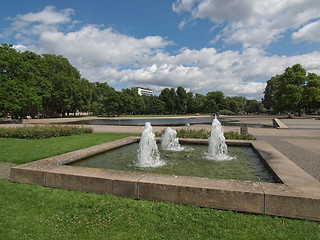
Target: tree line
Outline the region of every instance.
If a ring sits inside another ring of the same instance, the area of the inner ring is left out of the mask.
[[[197,93],[187,92],[184,88],[180,86],[176,89],[172,88],[166,88],[162,90],[159,96],[140,96],[136,89],[130,89],[128,88],[117,91],[106,83],[97,82],[93,83],[82,77],[78,70],[70,64],[68,60],[61,55],[47,54],[43,54],[39,55],[30,51],[21,52],[14,49],[12,45],[4,44],[0,44],[0,117],[8,114],[13,118],[23,118],[27,116],[40,116],[45,117],[62,116],[72,114],[78,111],[83,112],[90,112],[96,115],[147,114],[179,114],[212,113],[218,112],[228,114],[247,112],[251,112],[255,113],[264,111],[263,104],[255,100],[249,100],[244,97],[225,97],[221,91],[215,91],[209,92],[205,95]]]
[[[320,76],[314,73],[307,73],[305,69],[299,64],[296,64],[291,67],[287,67],[284,73],[280,75],[273,76],[267,83],[264,93],[263,103],[265,107],[274,113],[299,113],[297,114],[306,113],[316,113],[320,107]]]

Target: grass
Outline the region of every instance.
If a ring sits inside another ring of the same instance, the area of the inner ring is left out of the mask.
[[[88,147],[99,144],[118,139],[135,134],[118,133],[92,133],[90,134],[85,134],[60,137],[44,139],[27,139],[5,138],[0,138],[0,162],[8,162],[18,164],[22,164],[60,154]]]
[[[179,205],[166,202],[160,203],[156,202],[130,199],[103,194],[91,194],[83,192],[48,188],[32,185],[12,183],[7,180],[0,180],[0,239],[137,239],[320,239],[319,223],[307,221],[289,219],[258,215],[237,213],[230,211],[213,210],[213,209]]]
[[[316,222],[233,212],[193,206],[186,206],[165,202],[157,202],[128,199],[104,194],[92,194],[83,192],[49,188],[33,185],[14,183],[0,178],[0,239],[135,239],[320,239],[320,224]],[[16,163],[22,163],[86,147],[124,137],[130,134],[112,134],[94,133],[39,140],[11,139],[0,139],[0,161]]]

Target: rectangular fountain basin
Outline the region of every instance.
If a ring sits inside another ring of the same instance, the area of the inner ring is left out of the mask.
[[[184,176],[190,176],[210,178],[241,180],[268,182],[277,182],[276,176],[265,167],[265,162],[260,160],[259,156],[253,151],[251,147],[239,146],[228,146],[228,154],[231,160],[216,160],[208,159],[208,145],[204,144],[185,144],[181,146],[179,151],[162,149],[161,144],[158,144],[158,150],[160,154],[160,158],[164,165],[152,167],[138,167],[138,155],[139,143],[133,143],[99,154],[72,163],[69,165],[84,167],[110,169],[124,171],[142,172]]]
[[[102,169],[70,166],[68,164],[112,149],[140,141],[139,137],[129,137],[122,139],[60,155],[13,167],[10,176],[11,181],[15,182],[35,184],[44,186],[74,190],[79,190],[96,193],[105,193],[138,199],[158,201],[168,201],[181,204],[189,204],[204,207],[253,213],[296,218],[320,221],[320,183],[267,143],[260,141],[226,141],[229,146],[242,146],[251,147],[258,155],[276,178],[278,183],[269,183],[265,182],[232,180],[170,175]],[[189,143],[208,144],[208,140],[180,139],[181,144]]]

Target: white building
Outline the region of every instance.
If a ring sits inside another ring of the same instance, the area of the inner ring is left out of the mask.
[[[142,96],[143,95],[152,96],[153,94],[153,90],[149,88],[135,87],[133,88],[136,89],[137,89],[138,93],[138,94]]]

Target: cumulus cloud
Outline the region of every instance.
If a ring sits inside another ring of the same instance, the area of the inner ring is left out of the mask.
[[[319,66],[314,65],[320,60],[320,53],[316,52],[309,54],[298,56],[288,57],[275,55],[267,57],[261,49],[247,49],[241,53],[236,51],[228,51],[220,53],[213,48],[204,48],[200,50],[183,49],[176,56],[160,53],[149,58],[149,62],[157,63],[149,66],[146,62],[141,64],[140,69],[128,69],[122,72],[124,74],[120,81],[141,85],[141,84],[164,88],[165,87],[176,87],[180,85],[196,93],[206,93],[209,91],[222,91],[229,96],[241,95],[253,98],[260,99],[265,88],[265,81],[278,74],[282,74],[285,68],[300,62],[308,71],[319,73]]]
[[[320,17],[320,1],[306,0],[295,1],[287,0],[277,1],[279,0],[257,0],[253,1],[249,0],[231,0],[227,1],[213,0],[179,0],[173,4],[173,11],[178,13],[185,12],[191,12],[191,19],[205,18],[209,18],[214,24],[223,26],[222,32],[212,41],[222,40],[229,44],[238,43],[242,43],[244,48],[251,47],[265,47],[282,37],[289,29],[298,29],[313,19]],[[299,32],[302,35],[306,34],[310,35],[311,32],[301,29],[293,38],[300,39]]]
[[[308,24],[307,24],[301,28],[296,32],[293,33],[292,36],[293,41],[296,42],[308,41],[315,42],[320,42],[320,37],[319,39],[320,33],[320,20],[318,21],[312,22]]]
[[[73,13],[73,9],[65,9],[60,11],[56,11],[56,8],[53,6],[46,6],[43,10],[37,13],[32,13],[32,12],[25,14],[19,14],[14,18],[10,20],[13,20],[12,25],[11,25],[14,30],[21,30],[27,28],[31,27],[30,26],[34,29],[41,28],[38,30],[42,30],[45,26],[48,27],[52,27],[55,25],[72,22],[70,17]]]
[[[284,27],[273,28],[280,20],[261,21],[263,14],[267,15],[271,12],[279,13],[280,9],[284,12],[284,7],[279,6],[278,0],[274,2],[274,9],[270,8],[269,1],[259,2],[267,7],[251,5],[248,1],[204,1],[182,0],[177,2],[172,6],[176,12],[191,11],[195,19],[207,17],[219,24],[228,21],[220,35],[226,42],[241,41],[246,47],[240,51],[231,50],[220,52],[213,47],[198,49],[183,48],[173,54],[166,51],[166,47],[174,43],[162,36],[148,36],[139,38],[121,33],[112,28],[94,25],[85,25],[76,30],[63,30],[59,28],[63,25],[67,28],[75,22],[72,18],[73,10],[69,9],[59,11],[53,7],[47,7],[40,12],[17,16],[13,19],[12,30],[20,42],[15,47],[21,50],[29,50],[41,53],[51,53],[60,54],[69,59],[71,63],[80,70],[82,76],[93,82],[97,81],[106,82],[111,85],[119,85],[129,87],[138,85],[151,87],[156,91],[160,91],[166,87],[176,87],[181,86],[195,93],[205,94],[210,91],[223,91],[226,96],[242,95],[251,98],[261,99],[265,85],[265,81],[277,74],[282,74],[286,67],[299,63],[308,71],[320,74],[320,52],[315,52],[303,55],[287,57],[267,54],[261,47],[253,47],[269,43],[285,29],[294,25],[287,23],[281,23]],[[303,39],[303,31],[307,32],[309,23],[299,30],[294,36],[297,41]],[[226,10],[239,7],[239,12],[234,16]],[[21,26],[28,26],[31,31],[27,34]],[[221,6],[226,8],[221,15],[218,10]],[[308,29],[317,29],[312,24]],[[297,24],[304,21],[294,20]],[[254,17],[252,13],[260,13]],[[46,22],[43,16],[48,16]],[[301,16],[300,19],[309,19]],[[217,14],[212,14],[212,10]],[[53,16],[58,16],[55,20]],[[244,4],[240,6],[240,2]]]
[[[46,6],[41,12],[35,13],[30,12],[30,13],[22,15],[21,14],[17,15],[17,16],[14,23],[12,24],[18,26],[21,22],[23,26],[24,25],[28,23],[32,23],[37,22],[48,25],[51,24],[57,24],[69,22],[71,20],[69,16],[73,13],[73,9],[65,9],[59,12],[57,12],[55,7],[53,6]]]
[[[7,18],[12,21],[10,28],[5,30],[5,37],[15,33],[15,38],[21,42],[29,44],[33,42],[32,36],[40,34],[46,31],[52,32],[57,31],[61,28],[61,25],[65,25],[72,26],[79,21],[72,21],[71,17],[75,12],[71,9],[66,9],[58,11],[56,9],[54,6],[46,6],[44,9],[36,13],[30,12],[26,14],[19,14],[13,18]]]
[[[147,56],[151,55],[168,45],[170,42],[159,36],[150,36],[140,39],[115,32],[112,28],[101,29],[93,25],[88,25],[75,32],[69,32],[65,34],[61,32],[51,32],[47,31],[42,33],[40,36],[40,44],[47,49],[51,49],[56,52],[63,53],[70,58],[77,59],[79,64],[89,67],[97,67],[108,64],[112,66],[127,65],[133,64],[141,58]]]

